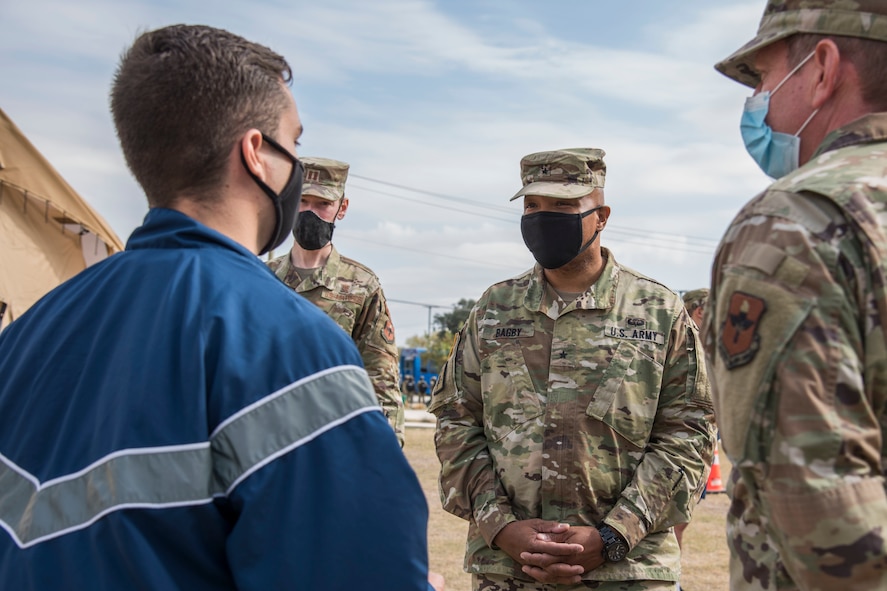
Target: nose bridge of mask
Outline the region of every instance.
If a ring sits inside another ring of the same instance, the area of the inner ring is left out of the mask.
[[[756,114],[763,113],[762,117],[766,117],[769,107],[769,103],[771,94],[770,91],[765,91],[751,96],[746,99],[745,108],[745,113],[754,113]]]

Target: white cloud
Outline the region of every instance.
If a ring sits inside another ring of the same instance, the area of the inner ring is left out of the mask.
[[[637,21],[625,37],[576,32],[527,15],[527,4],[496,1],[447,5],[421,0],[216,2],[209,11],[205,2],[178,2],[87,0],[76,3],[40,0],[4,6],[4,33],[0,40],[0,68],[8,82],[0,88],[0,104],[63,175],[125,239],[146,212],[145,200],[124,166],[110,120],[107,97],[117,58],[139,30],[177,22],[204,23],[226,28],[274,48],[289,58],[295,73],[293,88],[306,128],[301,154],[336,158],[351,163],[351,210],[335,235],[343,251],[377,271],[389,297],[442,306],[477,296],[491,283],[514,275],[533,263],[518,234],[520,204],[507,201],[520,185],[518,160],[529,152],[575,146],[603,147],[608,153],[607,199],[614,208],[611,229],[602,239],[620,261],[682,290],[705,283],[711,257],[695,251],[700,244],[680,236],[717,239],[737,208],[768,182],[742,150],[737,123],[747,89],[718,75],[711,66],[753,35],[765,1],[694,2],[656,5],[658,12],[608,7],[617,18]],[[392,305],[399,343],[427,324],[427,311],[420,306]],[[579,20],[598,8],[570,1],[567,13]],[[447,199],[366,180],[375,179],[456,198]]]

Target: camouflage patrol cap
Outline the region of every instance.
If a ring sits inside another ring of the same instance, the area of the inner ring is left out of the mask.
[[[523,187],[510,200],[527,195],[536,195],[548,197],[579,198],[589,194],[596,188],[604,188],[606,166],[603,159],[605,155],[604,150],[593,148],[575,148],[534,153],[523,157],[520,164]]]
[[[688,311],[692,311],[694,309],[705,305],[709,295],[709,288],[701,288],[699,289],[691,290],[684,293],[682,297],[684,304]]]
[[[756,37],[725,59],[715,65],[716,69],[725,75],[754,89],[761,80],[752,67],[755,52],[766,46],[795,34],[804,33],[855,37],[887,42],[887,3],[883,0],[768,0]]]
[[[332,201],[336,201],[344,197],[344,190],[350,164],[331,159],[306,157],[301,159],[304,169],[302,195],[309,195]]]

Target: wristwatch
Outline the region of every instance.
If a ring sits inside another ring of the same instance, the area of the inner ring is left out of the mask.
[[[629,550],[629,548],[622,536],[608,525],[602,523],[597,528],[602,538],[604,547],[603,552],[603,556],[607,562],[619,562],[625,558]]]

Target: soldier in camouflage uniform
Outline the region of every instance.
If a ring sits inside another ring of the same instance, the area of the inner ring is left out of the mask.
[[[465,565],[477,590],[557,589],[642,590],[675,589],[680,572],[680,554],[672,526],[687,521],[704,485],[702,476],[712,459],[713,413],[697,331],[676,292],[617,263],[611,252],[601,247],[598,236],[611,214],[603,199],[605,169],[603,149],[573,149],[531,154],[521,160],[523,187],[512,199],[524,197],[523,239],[539,264],[517,277],[493,285],[480,298],[459,334],[434,390],[430,411],[437,416],[436,447],[441,464],[440,487],[444,509],[469,521]]]
[[[690,317],[698,327],[702,327],[702,320],[709,293],[709,288],[701,288],[685,292],[682,296],[683,303]],[[679,546],[682,546],[682,537],[689,523],[681,523],[675,525],[674,529]],[[703,488],[701,498],[705,498],[705,488]]]
[[[717,415],[725,450],[734,464],[728,489],[732,500],[727,527],[731,556],[731,588],[747,590],[828,590],[887,589],[887,499],[884,476],[887,453],[887,231],[887,70],[887,2],[880,0],[770,0],[755,38],[715,67],[724,74],[756,90],[743,118],[743,133],[750,153],[776,182],[741,209],[724,236],[713,267],[711,299],[703,331],[713,377]]]
[[[404,442],[404,406],[399,384],[399,362],[393,326],[385,297],[379,279],[370,269],[356,261],[340,255],[331,241],[335,221],[343,219],[350,203],[344,191],[349,167],[347,163],[324,158],[303,158],[304,178],[300,210],[293,232],[295,240],[290,253],[269,261],[268,265],[284,283],[321,308],[350,335],[358,348],[382,408],[402,446]]]
[[[705,307],[707,303],[709,292],[709,288],[702,288],[688,291],[683,294],[682,299],[689,315],[694,321],[698,327],[702,327],[702,321]]]

